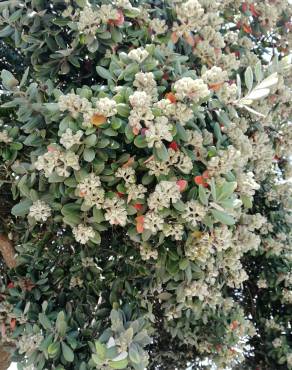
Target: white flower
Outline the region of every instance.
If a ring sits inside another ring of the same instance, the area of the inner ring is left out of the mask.
[[[167,162],[163,162],[157,161],[154,159],[150,161],[149,160],[146,164],[146,166],[149,170],[149,175],[154,175],[157,177],[161,175],[166,175],[168,174],[170,170],[169,165]]]
[[[110,117],[116,114],[117,114],[117,103],[112,99],[110,99],[106,97],[102,98],[100,98],[96,103],[96,108],[97,112],[96,113],[98,114],[106,117]]]
[[[213,84],[214,85],[221,84],[228,80],[228,76],[227,72],[222,70],[220,67],[214,66],[213,67],[205,72],[204,73],[202,76],[203,81],[209,85],[211,88]]]
[[[272,344],[274,348],[278,348],[282,346],[282,339],[280,338],[275,338],[272,342]]]
[[[75,135],[70,128],[67,128],[65,132],[61,135],[60,143],[67,149],[70,149],[73,145],[82,143],[80,141],[80,140],[83,135],[83,131],[79,130],[78,130]]]
[[[43,201],[39,200],[38,200],[34,202],[30,208],[29,213],[29,217],[31,217],[40,222],[41,221],[46,221],[51,215],[51,209],[48,204]]]
[[[260,185],[254,180],[254,174],[253,172],[249,172],[245,173],[243,172],[237,175],[237,190],[242,194],[248,196],[252,196],[255,194],[255,190],[256,190],[260,189]]]
[[[166,26],[166,21],[158,18],[155,18],[151,20],[149,25],[156,35],[166,34],[165,33],[167,32],[168,28],[167,24]]]
[[[103,208],[106,210],[105,217],[105,218],[110,224],[114,225],[118,225],[125,226],[127,222],[127,213],[124,202],[123,200],[118,198],[119,197],[115,197],[111,199],[109,199],[109,198],[105,200]]]
[[[73,93],[70,93],[66,95],[61,95],[59,98],[58,103],[60,111],[64,111],[68,110],[71,114],[73,118],[77,118],[80,112],[81,113],[85,113],[89,110],[91,109],[91,103],[85,98],[80,97],[80,96]]]
[[[157,259],[158,257],[158,251],[152,248],[150,244],[148,243],[144,243],[140,245],[140,250],[141,258],[144,260],[149,260],[150,258]]]
[[[202,221],[202,220],[205,216],[207,212],[207,209],[197,201],[193,200],[186,202],[184,213],[183,212],[182,217],[194,227],[196,226],[198,221]]]
[[[258,280],[257,284],[258,288],[263,289],[261,288],[266,288],[268,287],[267,282],[265,279],[262,278]]]
[[[61,160],[63,161],[65,167],[70,167],[74,169],[75,170],[79,170],[80,168],[79,163],[79,159],[78,155],[71,151],[67,151],[61,156]]]
[[[72,232],[74,236],[76,241],[82,244],[86,244],[89,240],[95,236],[95,233],[92,227],[91,226],[87,226],[83,224],[79,224],[78,226],[74,227],[73,226]]]
[[[115,176],[121,178],[125,181],[126,185],[135,183],[136,180],[135,175],[135,170],[131,167],[121,167],[116,171]]]
[[[179,224],[167,224],[165,223],[163,227],[163,234],[167,237],[171,236],[174,240],[182,240],[184,229],[183,225]]]
[[[197,103],[202,99],[203,99],[209,96],[209,91],[208,87],[204,82],[202,79],[197,79],[195,80],[189,77],[184,77],[177,81],[176,81],[174,85],[175,95],[178,100],[182,100],[186,98],[190,99],[192,102]]]
[[[233,83],[233,84],[224,83],[222,86],[216,93],[219,99],[225,104],[229,104],[236,100],[237,94],[237,85]]]
[[[137,199],[143,199],[145,196],[146,191],[147,193],[147,188],[145,187],[141,184],[127,184],[126,187],[126,191],[128,195],[128,199],[132,200],[132,199],[136,200]]]
[[[35,163],[35,168],[40,171],[43,170],[45,174],[46,178],[50,176],[54,170],[54,168],[60,164],[60,158],[61,152],[58,150],[54,148],[50,149],[49,150],[49,151],[38,157]]]
[[[138,63],[142,63],[149,55],[148,51],[142,47],[139,48],[131,50],[128,54],[128,57],[132,60],[137,62]]]
[[[13,138],[9,137],[7,130],[2,130],[4,131],[0,131],[0,142],[2,142],[6,144],[10,143],[11,141],[12,143],[12,139]]]
[[[161,217],[155,212],[149,212],[145,215],[144,222],[144,228],[151,231],[154,234],[163,229],[163,225],[164,221],[162,217]]]
[[[168,148],[169,158],[169,164],[174,166],[179,169],[182,173],[187,174],[189,174],[193,168],[193,163],[190,157],[186,155],[182,152],[178,151],[176,151],[170,148],[169,150]]]
[[[151,194],[148,199],[148,205],[150,209],[155,210],[160,210],[164,208],[169,208],[170,206],[170,202],[175,203],[181,198],[180,188],[179,187],[176,183],[177,182],[169,181],[161,181],[158,185],[157,183],[154,193]]]
[[[207,297],[211,296],[210,295],[207,284],[201,281],[193,281],[189,286],[185,288],[184,293],[187,297],[192,297],[194,296],[199,298],[199,300],[204,301]]]
[[[104,201],[104,196],[105,192],[103,188],[102,189],[101,184],[99,176],[96,176],[96,175],[92,173],[86,177],[77,185],[78,195],[79,196],[85,199],[85,204],[91,206],[95,205],[97,209],[100,209]]]
[[[185,124],[193,118],[194,114],[191,108],[187,107],[189,106],[180,102],[178,102],[175,104],[170,105],[175,108],[173,113],[174,119],[178,120],[180,124],[184,126]]]
[[[99,27],[99,25],[101,21],[98,12],[94,10],[89,6],[85,6],[80,13],[79,20],[77,23],[77,27],[80,33],[83,33],[87,35],[94,36],[95,36],[96,33]]]
[[[41,333],[32,334],[30,332],[29,336],[28,334],[22,334],[18,340],[17,342],[17,346],[20,354],[24,354],[29,357],[32,353],[38,349],[41,343],[44,339],[43,335],[39,334]]]
[[[173,138],[171,130],[172,130],[172,125],[168,123],[168,119],[166,117],[162,116],[156,118],[154,125],[150,126],[150,127],[145,133],[145,138],[149,148],[156,147],[156,148],[160,148],[163,144],[162,140],[165,140],[170,142],[174,139]]]
[[[149,95],[144,91],[136,91],[131,95],[129,96],[129,100],[132,107],[135,108],[142,109],[144,112],[149,106],[150,108],[151,100],[151,99]]]
[[[142,91],[146,92],[146,94],[151,96],[153,101],[156,101],[157,99],[158,94],[157,89],[157,85],[152,72],[145,73],[141,72],[139,72],[135,75],[135,79],[132,85],[136,87],[138,91]]]
[[[98,10],[98,14],[101,20],[101,22],[106,24],[110,20],[114,20],[118,18],[118,11],[110,4],[102,4]]]

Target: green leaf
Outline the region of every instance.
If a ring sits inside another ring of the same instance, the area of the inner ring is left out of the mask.
[[[177,123],[176,127],[177,133],[177,137],[182,140],[184,141],[188,141],[189,137],[189,134],[188,136],[187,132],[181,124]]]
[[[95,150],[90,148],[85,148],[83,153],[83,157],[86,162],[92,162],[94,160],[95,156]]]
[[[183,212],[185,209],[185,204],[180,200],[179,200],[175,203],[173,203],[173,207],[180,212]]]
[[[153,152],[155,157],[160,161],[167,161],[169,158],[168,150],[167,149],[163,143],[159,148],[154,147]]]
[[[97,141],[97,136],[94,134],[92,134],[87,137],[86,138],[84,141],[84,143],[87,147],[91,147],[95,145]]]
[[[98,224],[104,221],[105,219],[103,213],[104,212],[100,209],[97,209],[95,206],[93,209],[93,218],[94,222],[98,223]]]
[[[201,185],[199,185],[199,200],[200,200],[202,204],[207,206],[208,205],[208,201],[209,195],[207,193],[205,188]]]
[[[54,329],[52,327],[52,325],[50,321],[47,316],[43,313],[39,313],[39,317],[38,315],[39,321],[44,328],[45,329],[50,330]]]
[[[55,343],[50,344],[48,348],[48,354],[50,358],[52,358],[56,357],[60,349],[60,344],[59,342],[55,342]]]
[[[249,66],[246,70],[244,76],[245,80],[245,84],[249,91],[251,91],[253,84],[253,72],[251,67]]]
[[[30,199],[26,199],[17,204],[11,209],[11,213],[15,216],[20,216],[22,217],[28,214],[30,208],[32,204],[32,202]]]
[[[18,87],[19,82],[12,74],[12,73],[7,70],[3,69],[1,73],[2,85],[3,83],[4,88],[8,90],[13,90],[17,85]]]
[[[111,33],[113,41],[116,43],[120,43],[122,40],[123,35],[122,32],[120,32],[118,28],[115,27],[111,29]]]
[[[99,341],[95,341],[95,349],[98,356],[101,360],[105,359],[106,350],[106,346]]]
[[[129,357],[132,362],[136,364],[139,364],[141,360],[139,352],[139,347],[135,343],[131,343],[129,347]]]
[[[226,225],[234,225],[235,223],[235,221],[233,217],[222,211],[216,209],[212,209],[211,211],[215,219],[220,222]]]
[[[28,66],[23,75],[19,86],[20,86],[20,88],[25,85],[26,82],[28,77],[29,72],[29,68]]]
[[[110,72],[105,68],[101,66],[97,66],[96,69],[97,72],[99,76],[107,80],[108,80],[112,79],[112,76]]]
[[[128,361],[126,357],[125,359],[124,359],[117,361],[111,361],[109,362],[109,366],[114,369],[125,369],[127,367],[128,363]]]
[[[134,142],[135,146],[139,148],[143,148],[147,147],[147,143],[144,136],[140,135],[139,135],[135,137]]]
[[[219,187],[217,187],[217,201],[219,202],[228,198],[233,194],[237,186],[237,182],[225,182]]]
[[[60,312],[59,312],[57,317],[56,324],[56,328],[60,336],[63,337],[65,334],[67,330],[67,324],[65,320],[65,315],[63,311],[62,311]]]
[[[67,362],[73,362],[74,360],[74,354],[71,348],[64,342],[62,342],[61,345],[62,349],[62,353],[64,357]]]
[[[130,113],[130,109],[128,105],[123,103],[119,103],[121,104],[117,104],[117,111],[120,116],[126,118],[128,117]]]
[[[186,259],[180,260],[179,264],[179,268],[182,270],[185,270],[189,265],[189,260],[185,258]]]

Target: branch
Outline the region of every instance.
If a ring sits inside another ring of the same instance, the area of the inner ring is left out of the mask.
[[[12,243],[5,234],[0,234],[0,253],[2,254],[4,261],[9,268],[15,268],[16,266],[15,250],[14,249]]]

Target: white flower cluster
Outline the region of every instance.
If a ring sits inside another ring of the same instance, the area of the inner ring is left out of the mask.
[[[151,30],[157,35],[161,35],[166,33],[168,29],[168,27],[165,20],[159,19],[160,18],[155,18],[151,20],[149,25],[150,25]]]
[[[2,130],[4,131],[0,131],[0,143],[2,142],[6,144],[10,143],[11,141],[12,143],[12,139],[13,138],[9,137],[7,130]]]
[[[164,116],[161,116],[156,118],[154,124],[149,127],[145,132],[146,141],[147,143],[149,148],[159,148],[163,145],[163,140],[170,142],[173,140],[172,131],[172,125],[168,123],[168,119]]]
[[[127,219],[127,211],[126,209],[124,200],[118,198],[118,197],[111,198],[113,199],[108,198],[105,200],[103,208],[106,210],[105,215],[105,219],[112,225],[116,225],[125,226],[128,220]]]
[[[202,74],[202,78],[204,82],[208,84],[209,87],[214,89],[220,88],[220,85],[224,83],[224,82],[228,80],[228,76],[227,72],[222,70],[220,67],[214,66],[213,67]]]
[[[178,100],[183,100],[186,98],[196,104],[201,100],[206,98],[209,96],[210,92],[207,85],[202,79],[193,79],[190,77],[183,77],[174,83],[174,87],[175,95]]]
[[[78,155],[71,151],[67,151],[63,152],[58,149],[53,147],[49,147],[49,151],[42,155],[38,157],[35,163],[35,168],[40,171],[43,170],[46,177],[49,177],[55,171],[57,175],[64,177],[70,177],[70,168],[76,170],[80,169],[79,163],[79,159]]]
[[[77,27],[80,33],[81,33],[92,38],[94,38],[101,24],[106,24],[112,20],[118,20],[119,16],[118,10],[114,8],[111,4],[103,4],[95,9],[88,5],[84,7],[80,13],[79,18],[77,23]]]
[[[37,334],[25,334],[21,335],[17,342],[17,344],[18,350],[20,354],[25,354],[26,356],[30,356],[34,351],[38,349],[41,343],[44,339],[43,335],[39,333],[35,333]]]
[[[152,248],[152,246],[148,243],[144,243],[140,245],[140,253],[141,257],[143,260],[147,260],[152,259],[150,258],[157,259],[158,257],[158,252],[157,250]]]
[[[176,13],[178,19],[180,23],[174,22],[173,30],[180,36],[187,32],[189,32],[196,28],[201,22],[202,17],[204,13],[204,10],[198,0],[188,0],[178,4],[175,8]]]
[[[172,237],[174,240],[179,241],[177,240],[182,240],[184,231],[184,229],[183,225],[176,223],[169,223],[163,225],[163,229],[162,231],[166,238],[167,237]]]
[[[180,200],[181,196],[180,189],[176,182],[170,181],[165,181],[165,180],[158,183],[155,188],[155,191],[151,194],[150,195],[148,199],[148,203],[149,209],[157,211],[157,210],[161,210],[164,208],[169,208],[172,202],[172,204],[173,204]]]
[[[126,192],[128,196],[128,203],[132,200],[143,199],[145,196],[146,191],[147,193],[147,188],[145,187],[141,184],[136,184],[136,180],[135,171],[132,167],[128,166],[126,167],[121,167],[115,172],[116,177],[121,178],[124,180],[125,184]]]
[[[132,128],[136,135],[139,133],[142,127],[142,124],[147,127],[151,125],[154,118],[151,108],[151,97],[144,91],[137,91],[128,98],[133,109],[131,110],[129,118],[129,124]]]
[[[82,33],[86,35],[95,36],[100,24],[100,18],[98,12],[93,9],[92,7],[86,5],[80,13],[79,21],[77,23],[77,27],[80,33]]]
[[[95,233],[92,227],[91,226],[87,226],[83,224],[80,224],[75,227],[73,227],[72,232],[76,241],[82,244],[86,244],[91,238],[94,238],[95,234]]]
[[[155,82],[154,76],[152,72],[145,73],[141,72],[139,72],[135,75],[135,79],[133,83],[133,86],[137,88],[137,91],[143,91],[148,95],[152,96],[152,101],[156,101],[158,96],[157,85],[156,80]]]
[[[65,132],[61,135],[60,143],[67,149],[70,149],[73,145],[77,144],[77,145],[81,144],[81,138],[83,135],[83,131],[79,130],[74,134],[70,128],[67,128]]]
[[[205,206],[204,206],[199,202],[195,200],[190,200],[192,201],[188,201],[185,205],[185,209],[182,215],[182,217],[194,227],[196,227],[198,222],[201,222],[205,216],[207,212],[207,210]]]
[[[93,112],[103,116],[108,117],[115,116],[113,115],[117,114],[117,103],[112,99],[107,98],[109,97],[103,97],[105,98],[100,98],[96,103],[96,110]]]
[[[145,48],[141,47],[139,48],[133,49],[128,53],[128,57],[132,60],[140,64],[141,63],[149,56],[149,53]]]
[[[91,173],[80,182],[77,186],[77,195],[80,197],[84,199],[85,205],[90,206],[88,207],[96,206],[97,210],[101,208],[104,201],[104,197],[105,193],[104,189],[101,186],[100,178],[93,173]]]
[[[39,200],[38,200],[34,202],[33,203],[29,210],[29,217],[34,218],[36,221],[41,222],[45,222],[51,215],[51,209],[48,204],[43,201]]]
[[[65,111],[69,111],[73,118],[77,118],[80,113],[86,113],[91,107],[91,103],[85,98],[80,97],[80,96],[73,93],[68,93],[70,94],[62,95],[60,96],[58,102],[59,107],[60,111],[64,112]]]

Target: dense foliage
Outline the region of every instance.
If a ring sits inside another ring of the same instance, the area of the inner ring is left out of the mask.
[[[0,340],[13,346],[13,358],[21,369],[162,369],[211,368],[215,363],[218,369],[292,369],[291,306],[291,167],[289,157],[292,141],[289,121],[291,68],[288,54],[291,24],[288,3],[284,0],[252,1],[177,0],[161,1],[11,0],[0,2],[0,24],[2,81],[0,138],[1,232],[11,240],[17,252],[17,267],[9,270],[1,260],[0,317]]]

